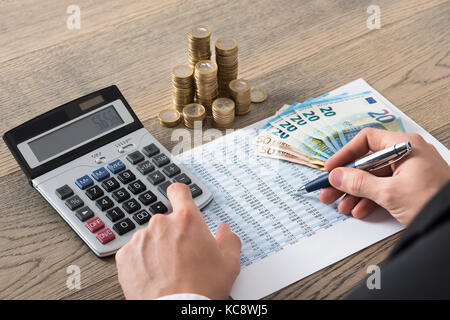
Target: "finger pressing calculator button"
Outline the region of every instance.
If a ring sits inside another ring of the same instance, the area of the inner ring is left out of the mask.
[[[157,165],[159,167],[161,167],[169,163],[170,163],[170,161],[169,157],[164,154],[160,153],[162,154],[156,155],[156,156],[152,158],[153,163]]]
[[[78,210],[77,210],[76,214],[75,214],[78,219],[83,222],[95,216],[92,210],[88,207],[84,207]]]
[[[123,188],[122,188],[118,190],[113,192],[112,195],[112,196],[116,201],[120,203],[130,198],[130,194]]]
[[[101,229],[105,226],[103,221],[99,218],[98,217],[94,217],[94,218],[90,220],[85,223],[86,227],[93,233]]]
[[[78,196],[73,196],[73,197],[68,199],[65,203],[67,207],[72,210],[75,210],[83,206],[84,204],[83,200]]]
[[[165,181],[167,182],[162,183],[158,186],[158,190],[165,196],[167,197],[167,188],[174,182],[170,181]]]
[[[189,186],[190,190],[191,190],[192,198],[196,198],[198,196],[202,194],[202,190],[195,184],[193,184]]]
[[[105,228],[107,229],[101,231],[96,234],[96,238],[103,244],[105,244],[115,239],[115,236],[113,232],[108,228]]]
[[[142,210],[137,213],[133,215],[133,219],[140,225],[142,225],[149,221],[151,217],[151,216],[146,210]]]
[[[119,183],[116,179],[112,177],[102,182],[102,186],[106,191],[110,192],[118,188],[119,188],[120,184]]]
[[[148,175],[147,179],[154,185],[156,185],[161,182],[165,180],[165,178],[163,174],[159,171],[156,171]]]
[[[159,153],[160,151],[160,150],[155,144],[151,144],[147,146],[145,146],[142,150],[142,151],[146,156],[151,157]]]
[[[180,183],[184,183],[184,184],[188,185],[192,182],[191,179],[185,174],[183,173],[179,175],[174,178],[175,181]]]
[[[110,171],[115,174],[125,169],[126,167],[124,163],[120,160],[116,160],[108,164],[108,166],[107,166]]]
[[[173,163],[172,163],[163,168],[163,172],[169,177],[172,177],[180,173],[181,171],[179,167]]]
[[[139,201],[143,203],[144,205],[148,205],[151,203],[155,202],[157,199],[156,195],[154,194],[150,191],[146,191],[138,197]]]
[[[98,181],[101,181],[109,177],[110,175],[108,171],[103,167],[93,171],[92,174],[91,174],[94,179]]]
[[[128,189],[134,194],[138,194],[146,190],[146,186],[139,180],[132,182],[129,186],[128,184]]]
[[[135,164],[136,164],[144,160],[144,155],[140,152],[138,150],[127,155],[127,159],[130,163]]]
[[[93,181],[88,175],[85,175],[85,176],[78,178],[75,182],[78,187],[83,190],[92,185],[93,185],[94,182]]]
[[[113,229],[120,235],[122,235],[136,228],[135,227],[135,226],[131,219],[127,218],[123,220],[115,224],[114,223]]]
[[[72,189],[71,189],[67,184],[57,189],[56,190],[55,192],[57,195],[61,200],[65,200],[66,199],[74,194]]]
[[[125,215],[121,209],[117,207],[114,208],[107,211],[106,216],[113,222],[115,222],[125,217]]]
[[[122,206],[125,211],[130,214],[140,209],[141,207],[141,206],[134,198],[123,203]]]
[[[99,187],[97,185],[86,190],[86,194],[91,200],[95,200],[103,196],[104,194],[103,190]]]
[[[160,201],[159,201],[149,207],[150,211],[154,214],[163,214],[168,212],[168,208]]]
[[[137,166],[138,171],[145,175],[154,170],[155,168],[149,161],[145,161]]]
[[[108,209],[113,207],[114,206],[114,202],[107,196],[104,197],[96,201],[96,206],[103,211],[107,210]]]
[[[126,184],[136,179],[136,176],[129,170],[128,170],[121,172],[117,177],[122,183]]]

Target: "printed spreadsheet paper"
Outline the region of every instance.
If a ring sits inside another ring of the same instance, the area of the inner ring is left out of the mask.
[[[361,221],[338,213],[336,204],[324,205],[318,199],[318,192],[302,196],[296,194],[297,188],[323,172],[296,164],[257,156],[253,144],[257,131],[267,120],[264,120],[249,127],[237,131],[179,155],[178,159],[211,189],[215,198],[202,212],[208,226],[214,235],[221,222],[228,222],[233,232],[239,235],[242,242],[241,259],[241,272],[232,289],[231,296],[235,299],[259,299],[336,262],[401,230],[403,227],[384,210],[380,209]],[[391,109],[402,117],[406,130],[421,133],[427,141],[434,144],[447,161],[450,161],[449,151],[434,138],[379,94],[377,93]],[[349,92],[376,91],[363,80],[359,79],[332,92],[334,93]]]

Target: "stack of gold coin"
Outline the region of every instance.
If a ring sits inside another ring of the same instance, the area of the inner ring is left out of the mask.
[[[211,32],[207,26],[198,25],[200,26],[195,26],[190,29],[188,33],[189,58],[190,64],[194,68],[197,63],[202,60],[209,60],[211,56],[210,42]]]
[[[174,127],[178,125],[179,124],[181,120],[181,116],[180,114],[177,110],[173,109],[168,109],[161,111],[159,114],[160,125],[167,127]]]
[[[215,100],[212,105],[213,125],[218,128],[223,129],[227,128],[231,128],[233,124],[235,115],[235,105],[234,101],[228,98],[221,97]]]
[[[202,124],[206,116],[205,108],[200,104],[196,103],[186,105],[183,109],[183,113],[184,123],[186,127],[190,128],[194,128],[194,123],[197,121],[202,121]]]
[[[194,103],[195,87],[194,78],[193,74],[194,74],[193,68],[187,65],[176,65],[172,70],[171,74],[172,78],[173,92],[173,102],[174,106],[177,110],[181,112],[186,104]]]
[[[228,86],[230,81],[237,79],[238,71],[238,50],[237,41],[232,38],[219,38],[216,42],[215,46],[216,60],[218,68],[218,80],[219,96],[224,97],[230,97],[229,87]]]
[[[211,109],[212,103],[216,98],[218,94],[217,71],[217,67],[216,63],[210,60],[202,60],[197,63],[195,67],[194,78],[195,78],[196,90],[197,102],[205,107],[207,115],[212,115]]]
[[[232,80],[229,84],[230,93],[235,103],[235,115],[242,115],[246,114],[250,111],[251,101],[251,86],[248,80],[241,79],[235,79],[237,80]]]

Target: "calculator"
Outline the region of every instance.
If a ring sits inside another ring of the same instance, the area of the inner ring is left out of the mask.
[[[171,214],[172,208],[166,194],[169,185],[177,181],[188,185],[197,206],[202,210],[212,199],[212,194],[204,184],[200,181],[180,163],[146,130],[116,86],[110,86],[60,106],[33,119],[5,133],[3,139],[26,175],[30,183],[48,202],[71,227],[97,256],[102,257],[111,255],[132,238],[135,231],[146,227],[154,214]]]

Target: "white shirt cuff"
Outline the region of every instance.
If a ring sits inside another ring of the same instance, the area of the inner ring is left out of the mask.
[[[207,297],[202,295],[190,293],[181,293],[179,294],[175,294],[163,296],[156,299],[154,300],[211,300]]]

